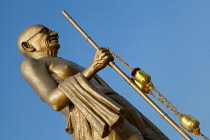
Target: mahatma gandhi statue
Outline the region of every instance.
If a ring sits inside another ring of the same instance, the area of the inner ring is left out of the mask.
[[[72,136],[74,140],[168,140],[168,138],[153,124],[142,114],[124,98],[117,93],[104,81],[97,74],[97,72],[103,69],[109,62],[114,60],[114,59],[107,48],[99,48],[96,52],[93,60],[87,68],[85,68],[73,62],[69,61],[57,56],[57,53],[60,47],[58,39],[58,33],[55,32],[40,24],[36,24],[29,27],[21,33],[18,39],[18,47],[20,51],[26,58],[21,65],[21,71],[24,78],[30,85],[38,96],[53,109],[62,113],[67,122],[66,131]]]

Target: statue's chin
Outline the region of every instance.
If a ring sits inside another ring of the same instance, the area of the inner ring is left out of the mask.
[[[56,49],[52,50],[51,50],[47,52],[49,56],[56,57],[58,52],[58,50]]]
[[[50,43],[49,41],[48,47],[49,45],[49,49],[56,49],[54,48],[59,49],[60,48],[60,44],[59,46],[58,42],[55,42],[51,41]]]
[[[60,45],[58,44],[48,44],[48,46],[47,46],[45,51],[46,51],[49,56],[51,56],[56,57],[59,49],[60,47]]]

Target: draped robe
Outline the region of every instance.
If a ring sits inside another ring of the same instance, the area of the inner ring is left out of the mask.
[[[66,131],[73,136],[74,140],[168,140],[168,138],[153,124],[134,107],[124,98],[117,93],[112,90],[100,77],[96,76],[96,80],[102,85],[97,87],[89,81],[80,73],[77,74],[66,79],[61,83],[59,84],[58,89],[61,91],[70,99],[71,103],[68,107],[62,110],[67,121]],[[67,110],[68,117],[65,115]]]

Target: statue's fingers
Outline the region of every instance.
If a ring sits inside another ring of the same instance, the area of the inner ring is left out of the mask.
[[[114,57],[108,52],[106,52],[102,54],[101,57],[101,58],[105,59],[109,61],[113,61],[114,59]]]
[[[103,48],[101,48],[97,49],[98,56],[99,55],[100,55],[104,53],[105,52],[107,51]]]
[[[104,56],[108,56],[112,55],[108,52],[105,52],[101,53],[101,58],[106,57]]]
[[[109,48],[107,47],[101,47],[98,49],[104,49],[109,50]]]
[[[104,47],[105,49],[109,51],[109,47]]]
[[[103,52],[109,52],[109,48],[108,47],[104,47],[99,49]]]

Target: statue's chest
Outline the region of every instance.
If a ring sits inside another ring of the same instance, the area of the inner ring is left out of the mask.
[[[77,73],[81,71],[81,69],[74,65],[76,64],[68,61],[62,60],[57,60],[55,61],[48,62],[48,68],[49,72],[53,79],[56,79],[54,80],[58,82],[56,83],[59,83],[63,81],[65,79],[71,76],[76,74]]]

